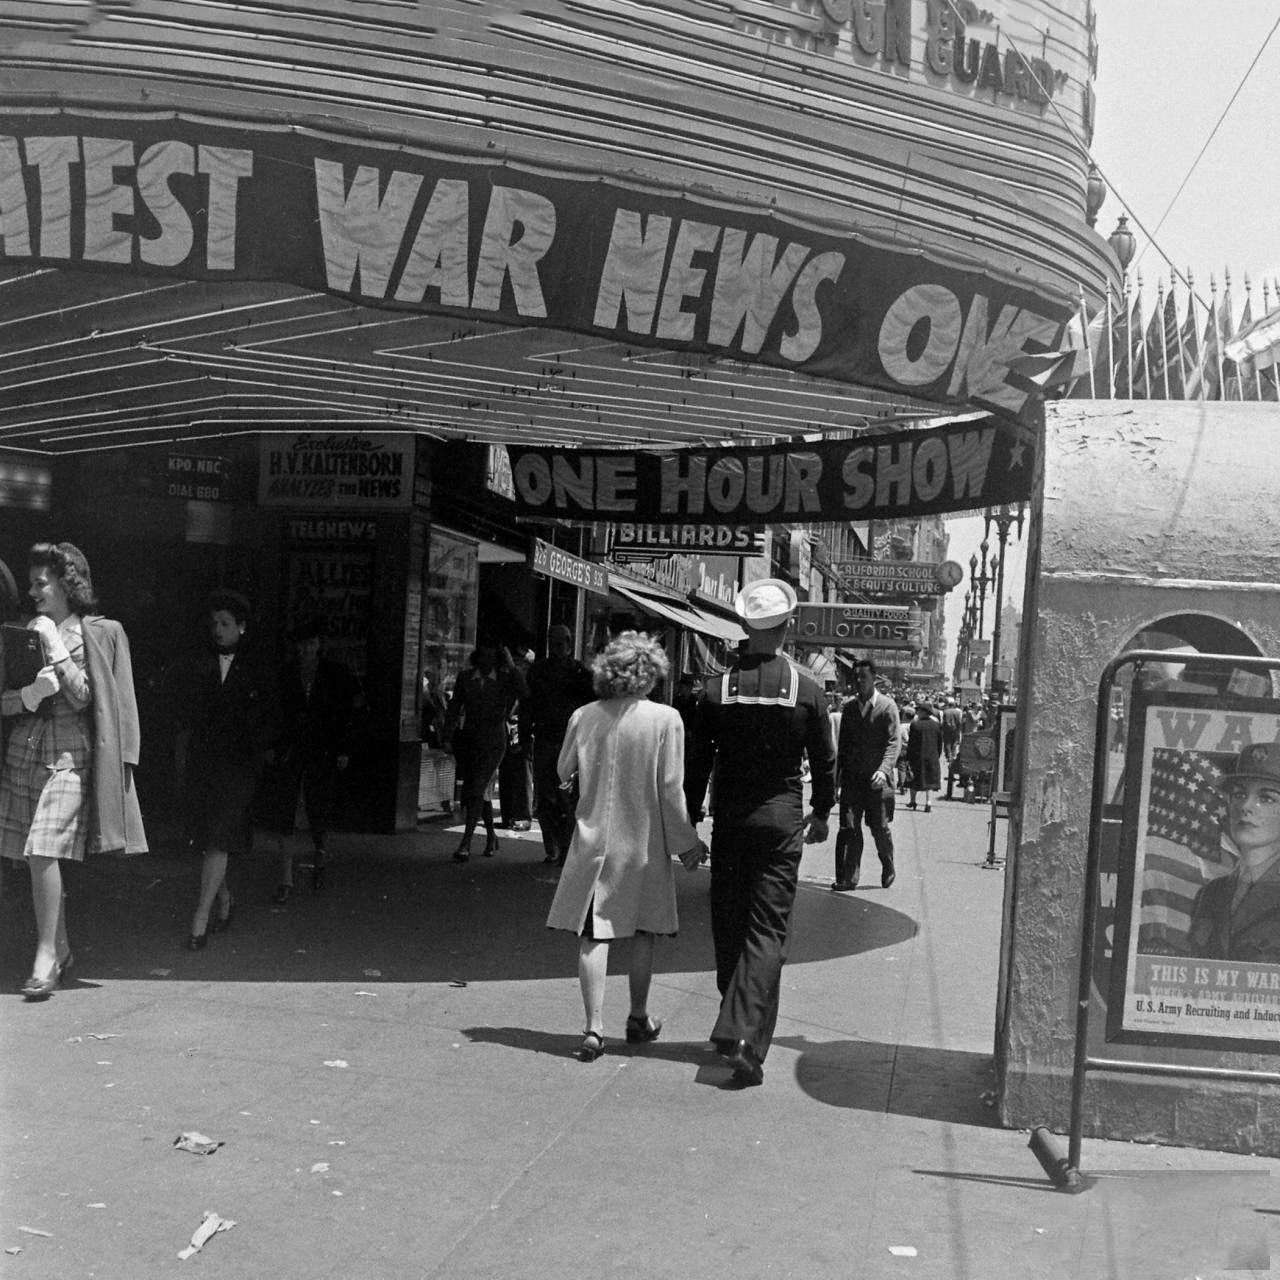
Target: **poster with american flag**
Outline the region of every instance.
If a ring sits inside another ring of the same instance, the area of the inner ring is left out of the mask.
[[[1124,815],[1120,838],[1115,937],[1107,1022],[1107,1040],[1275,1052],[1280,1035],[1280,965],[1226,954],[1205,955],[1205,931],[1192,923],[1203,920],[1210,901],[1223,901],[1222,885],[1210,895],[1205,889],[1228,876],[1226,902],[1237,901],[1241,856],[1233,840],[1227,788],[1247,753],[1280,741],[1280,700],[1165,691],[1135,695],[1131,712],[1134,728],[1125,762]]]
[[[1234,755],[1157,747],[1152,751],[1138,943],[1141,952],[1187,955],[1191,911],[1195,897],[1207,882],[1231,870],[1235,856],[1223,827],[1224,808],[1220,782],[1234,759]]]

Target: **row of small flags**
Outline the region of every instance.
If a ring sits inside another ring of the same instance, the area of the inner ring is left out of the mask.
[[[1211,276],[1208,302],[1197,293],[1189,273],[1185,280],[1185,305],[1178,307],[1177,276],[1170,279],[1167,293],[1162,280],[1148,314],[1145,310],[1141,276],[1132,294],[1127,285],[1119,295],[1108,285],[1103,306],[1091,318],[1086,314],[1083,293],[1077,313],[1068,324],[1062,350],[1036,359],[1036,366],[1019,369],[1051,395],[1099,399],[1277,401],[1280,397],[1280,281],[1261,283],[1261,308],[1255,320],[1253,288],[1246,276],[1244,305],[1238,319],[1234,315],[1229,274],[1225,276],[1221,296]]]

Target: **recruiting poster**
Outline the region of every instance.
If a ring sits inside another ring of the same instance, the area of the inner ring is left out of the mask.
[[[1274,1053],[1280,1040],[1280,701],[1165,692],[1135,696],[1128,753],[1116,912],[1116,937],[1108,1012],[1107,1040]]]

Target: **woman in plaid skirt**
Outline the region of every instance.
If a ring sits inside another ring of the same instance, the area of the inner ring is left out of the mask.
[[[30,594],[36,614],[27,625],[39,635],[45,664],[32,683],[0,695],[0,710],[10,723],[0,798],[0,857],[26,861],[30,869],[38,943],[32,973],[20,991],[29,1001],[49,998],[73,963],[66,929],[62,863],[83,861],[87,851],[145,851],[146,845],[132,784],[132,770],[138,759],[137,717],[127,639],[118,623],[90,614],[94,601],[87,559],[74,545],[39,543],[29,553]]]

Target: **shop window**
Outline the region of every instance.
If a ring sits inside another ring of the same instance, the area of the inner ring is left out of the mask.
[[[421,651],[423,741],[436,747],[444,710],[458,674],[467,663],[476,644],[478,573],[478,548],[476,543],[433,527],[429,539],[426,593]]]

